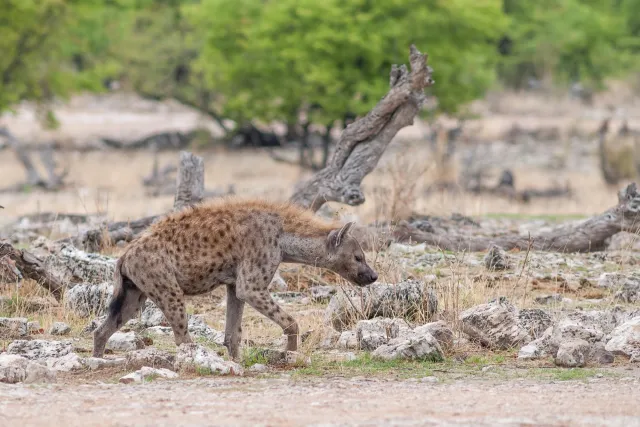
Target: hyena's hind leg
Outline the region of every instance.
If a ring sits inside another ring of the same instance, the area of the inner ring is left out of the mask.
[[[94,342],[93,357],[103,357],[106,344],[109,339],[122,325],[135,316],[146,300],[146,296],[140,291],[130,279],[123,277],[122,289],[112,300],[109,307],[107,319],[94,331]]]
[[[184,293],[175,278],[168,274],[157,273],[153,283],[145,283],[144,290],[148,289],[148,296],[158,307],[162,311],[172,328],[176,345],[179,346],[184,343],[193,343],[188,331],[188,321],[184,297]]]

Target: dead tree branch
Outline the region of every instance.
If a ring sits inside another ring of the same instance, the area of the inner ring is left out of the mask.
[[[51,292],[57,300],[61,300],[63,293],[66,288],[65,284],[61,282],[59,278],[54,275],[52,270],[47,268],[43,261],[28,251],[14,248],[10,243],[0,242],[0,260],[5,259],[9,259],[15,266],[24,278],[32,279]]]
[[[336,201],[354,206],[364,203],[365,198],[360,185],[365,176],[374,169],[387,146],[400,129],[413,124],[414,118],[425,101],[424,89],[434,83],[431,77],[432,69],[427,66],[427,55],[420,53],[413,44],[410,49],[410,57],[411,71],[404,65],[392,67],[390,75],[390,90],[367,115],[346,127],[338,141],[332,157],[325,168],[320,171],[293,194],[290,201],[308,208],[315,212],[327,201]]]
[[[605,249],[607,240],[614,235],[623,231],[635,234],[640,234],[640,195],[634,182],[619,192],[617,205],[601,214],[588,219],[576,225],[569,224],[559,227],[552,231],[534,236],[532,245],[529,238],[516,235],[509,235],[494,237],[484,237],[451,233],[439,233],[420,230],[406,222],[399,223],[393,231],[394,241],[422,243],[445,250],[478,252],[487,250],[493,243],[506,250],[517,249],[526,250],[531,244],[531,249],[541,251],[567,252],[593,252]]]

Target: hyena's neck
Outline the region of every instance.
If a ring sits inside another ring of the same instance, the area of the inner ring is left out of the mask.
[[[288,233],[284,233],[280,240],[280,246],[283,258],[282,261],[288,263],[295,263],[323,267],[327,267],[327,236],[309,237],[304,237],[297,235]]]

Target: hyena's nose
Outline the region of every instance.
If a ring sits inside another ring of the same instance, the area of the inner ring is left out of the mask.
[[[378,278],[378,276],[376,272],[371,272],[370,275],[370,279],[372,283],[375,282]]]

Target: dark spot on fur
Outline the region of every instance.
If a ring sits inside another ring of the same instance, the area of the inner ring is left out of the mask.
[[[225,232],[224,230],[220,230],[220,232],[219,233],[221,238],[224,238],[225,236]]]

